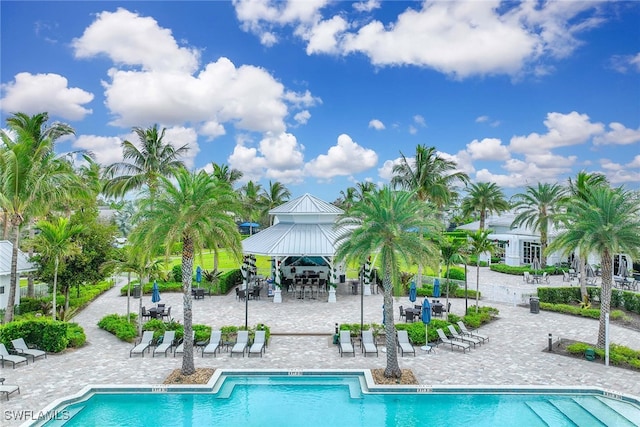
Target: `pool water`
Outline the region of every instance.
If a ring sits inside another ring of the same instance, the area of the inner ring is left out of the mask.
[[[86,426],[148,426],[157,424],[163,427],[178,426],[335,426],[413,426],[418,425],[475,426],[635,426],[640,425],[640,407],[624,401],[587,393],[567,394],[489,393],[362,393],[359,376],[306,377],[268,376],[232,376],[227,377],[217,393],[96,393],[86,400],[65,407],[72,416],[64,425],[59,420],[45,425]]]

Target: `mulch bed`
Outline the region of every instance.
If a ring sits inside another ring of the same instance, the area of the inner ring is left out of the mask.
[[[384,373],[385,369],[373,369],[371,371],[374,381],[378,385],[417,385],[419,384],[416,378],[411,370],[407,369],[402,369],[402,375],[400,379],[394,378],[385,378]]]
[[[171,374],[166,378],[163,384],[207,384],[210,379],[215,371],[215,369],[211,368],[196,368],[196,372],[192,375],[184,376],[181,373],[181,369],[177,369],[173,370]]]

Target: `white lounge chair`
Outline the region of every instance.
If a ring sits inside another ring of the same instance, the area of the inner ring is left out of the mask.
[[[3,368],[5,361],[13,363],[13,368],[15,369],[16,364],[23,363],[28,365],[28,361],[26,357],[15,355],[10,354],[3,343],[0,343],[0,360]]]
[[[25,342],[23,338],[20,338],[12,340],[12,344],[17,353],[22,356],[27,357],[32,357],[32,361],[39,357],[48,357],[45,351],[33,348],[29,348]]]
[[[253,354],[259,354],[261,358],[265,350],[265,340],[266,336],[264,330],[259,330],[255,332],[254,341],[249,349],[248,356],[249,358]]]
[[[165,331],[164,336],[163,334],[162,342],[154,349],[153,353],[153,357],[155,357],[155,354],[164,353],[165,357],[167,356],[167,352],[173,347],[173,342],[175,339],[175,331],[169,330],[171,331]]]
[[[374,339],[372,331],[367,330],[362,332],[362,350],[366,358],[368,353],[375,353],[378,358],[378,349]]]
[[[469,344],[473,344],[473,345],[475,349],[476,344],[481,344],[481,340],[477,338],[475,338],[471,336],[466,336],[461,334],[457,331],[453,325],[448,325],[448,328],[453,338],[456,340],[469,343]]]
[[[211,336],[208,344],[203,348],[202,353],[203,358],[207,354],[213,354],[216,358],[216,352],[220,352],[221,346],[220,347],[221,341],[221,330],[216,330],[211,332]]]
[[[182,354],[184,351],[184,336],[182,340],[180,343],[174,350],[174,356],[175,358],[176,354]],[[194,347],[195,345],[195,331],[192,330],[192,340]]]
[[[248,331],[242,330],[238,332],[236,343],[232,347],[230,356],[232,357],[234,353],[242,353],[243,357],[244,357],[246,349],[248,345]]]
[[[0,394],[4,394],[6,396],[7,402],[9,399],[9,395],[17,391],[19,395],[20,394],[20,390],[19,386],[15,385],[4,385],[4,378],[0,379]]]
[[[340,356],[342,357],[344,353],[352,353],[355,358],[355,352],[353,344],[349,330],[340,330],[340,337],[339,348]]]
[[[152,331],[144,331],[143,335],[139,342],[130,351],[130,358],[134,354],[141,354],[144,358],[144,351],[149,349],[153,340],[154,332]]]
[[[408,334],[406,330],[397,330],[397,344],[401,352],[401,356],[404,356],[404,353],[413,353],[415,358],[415,349],[411,343],[409,339]]]
[[[440,342],[446,344],[450,344],[453,351],[454,346],[463,349],[463,352],[466,352],[467,349],[470,349],[470,345],[464,342],[452,340],[448,338],[442,329],[437,329],[437,332],[439,336],[440,340]]]
[[[484,342],[489,340],[489,336],[477,333],[478,332],[468,330],[465,325],[462,321],[458,321],[457,324],[460,329],[462,334],[470,336],[481,339]]]
[[[524,275],[523,280],[527,283],[532,283],[532,279],[530,273],[528,272],[524,272],[523,275]]]

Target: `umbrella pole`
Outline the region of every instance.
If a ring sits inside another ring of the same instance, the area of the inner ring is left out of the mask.
[[[421,349],[425,351],[428,351],[430,348],[428,344],[428,324],[425,324],[425,344]]]

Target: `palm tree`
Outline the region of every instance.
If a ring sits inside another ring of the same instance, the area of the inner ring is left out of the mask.
[[[257,221],[260,213],[260,208],[263,203],[261,192],[262,190],[262,186],[250,180],[240,189],[240,197],[243,208],[243,211],[246,216],[241,217],[246,220],[247,218],[250,223]],[[250,234],[253,234],[252,226],[250,226]]]
[[[195,372],[193,354],[192,319],[192,299],[191,294],[194,256],[197,251],[201,251],[203,247],[211,247],[215,244],[220,244],[232,251],[238,258],[241,250],[240,237],[232,214],[240,210],[236,194],[228,185],[219,185],[219,181],[204,171],[191,173],[184,168],[175,171],[175,185],[168,178],[160,177],[157,196],[155,200],[150,197],[140,201],[139,225],[132,234],[131,242],[138,248],[156,249],[165,246],[168,255],[173,242],[182,242],[182,265],[184,313],[184,352],[181,373],[186,376]]]
[[[439,223],[433,219],[433,213],[410,192],[392,190],[388,187],[367,194],[363,200],[357,202],[349,213],[346,213],[338,219],[337,224],[345,229],[336,240],[337,245],[336,258],[363,264],[373,252],[380,260],[383,272],[384,303],[387,361],[384,376],[399,378],[401,374],[397,358],[393,303],[393,284],[399,280],[401,262],[411,265],[420,260],[436,256],[434,248],[431,242],[422,238],[415,230],[427,230],[431,232],[438,229]]]
[[[617,253],[627,253],[634,257],[640,256],[640,205],[631,192],[625,190],[621,187],[616,189],[601,185],[590,189],[583,198],[575,198],[572,204],[572,209],[565,214],[565,222],[571,226],[560,233],[548,247],[548,251],[583,248],[583,253],[590,253],[595,252],[601,255],[602,281],[600,299],[600,313],[597,346],[604,349],[606,334],[606,317],[610,310],[613,273],[613,256]]]
[[[479,298],[479,292],[480,254],[486,253],[493,254],[496,248],[494,242],[487,238],[493,232],[490,230],[485,230],[481,229],[469,234],[469,251],[477,257],[476,262],[476,313],[478,312]]]
[[[147,187],[152,198],[156,193],[160,178],[171,176],[176,170],[184,167],[184,163],[180,159],[189,149],[186,144],[176,149],[168,142],[164,142],[166,128],[159,132],[158,125],[152,127],[145,129],[137,127],[133,129],[139,140],[139,147],[135,144],[126,140],[121,144],[123,151],[123,162],[114,163],[106,168],[105,175],[108,180],[104,188],[104,193],[109,196],[123,197],[127,192]]]
[[[48,116],[46,112],[30,116],[19,112],[7,119],[8,128],[15,134],[15,141],[6,131],[0,130],[0,135],[5,147],[1,152],[0,169],[0,207],[6,215],[14,234],[9,291],[7,298],[7,307],[4,320],[8,322],[13,321],[15,298],[18,280],[17,265],[21,226],[31,219],[43,214],[52,203],[62,199],[67,192],[70,184],[76,181],[70,162],[56,157],[54,151],[54,142],[62,136],[75,133],[67,124],[57,123],[47,126]]]
[[[56,313],[57,281],[59,265],[65,261],[68,257],[79,253],[82,249],[74,242],[73,238],[83,231],[83,226],[77,224],[71,225],[68,218],[59,217],[56,221],[38,221],[37,228],[40,232],[35,239],[34,244],[40,254],[49,260],[53,259],[54,263],[54,273],[52,297],[53,320],[56,320]]]
[[[401,162],[393,167],[394,176],[391,181],[392,186],[415,192],[419,201],[432,203],[441,210],[452,201],[455,196],[453,189],[457,183],[467,183],[469,179],[466,173],[454,171],[457,166],[455,162],[445,159],[437,154],[435,147],[427,147],[423,145],[417,145],[414,159],[408,159],[401,151]],[[418,263],[417,282],[420,287],[422,280],[422,263]]]
[[[340,196],[333,204],[339,207],[345,211],[349,211],[349,210],[357,200],[357,189],[353,187],[349,187],[345,190],[340,190]]]
[[[524,225],[540,233],[541,253],[541,267],[545,267],[547,258],[546,249],[548,242],[548,235],[550,227],[558,221],[558,214],[562,211],[563,201],[566,196],[566,190],[558,184],[538,183],[537,187],[527,186],[524,193],[519,193],[513,196],[513,206],[517,213],[511,226],[513,228]]]
[[[503,191],[496,183],[474,183],[467,189],[468,195],[462,200],[462,215],[468,216],[474,213],[479,213],[479,225],[480,231],[484,229],[487,214],[497,213],[498,214],[509,209],[509,204],[505,198]]]
[[[446,269],[446,298],[447,318],[449,314],[448,308],[449,306],[449,297],[450,271],[452,264],[458,264],[466,262],[465,257],[464,259],[465,242],[459,239],[455,239],[450,237],[445,237],[440,243],[440,249],[442,261],[445,263]]]
[[[232,188],[235,183],[243,177],[243,172],[237,169],[231,168],[225,164],[219,164],[212,162],[213,169],[212,174],[215,178],[223,182],[228,183]]]
[[[280,182],[271,182],[270,180],[268,189],[264,189],[262,193],[262,199],[263,217],[267,217],[270,210],[288,201],[291,196],[291,192]],[[273,217],[268,220],[269,225],[273,225]]]

